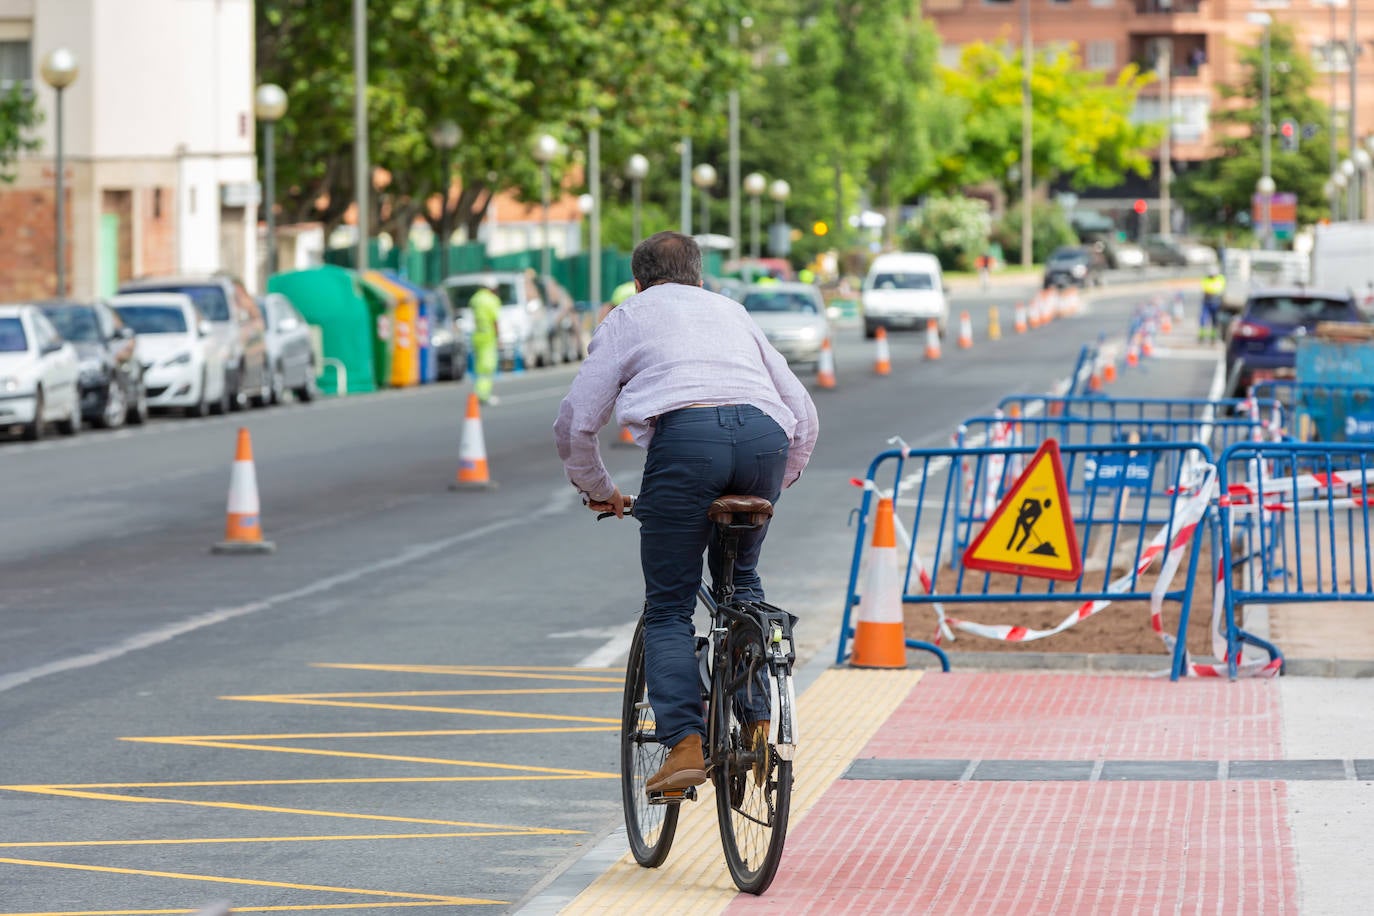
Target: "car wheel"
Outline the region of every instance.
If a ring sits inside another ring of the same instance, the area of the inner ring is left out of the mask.
[[[210,406],[207,400],[208,380],[205,370],[203,370],[199,385],[198,399],[197,403],[185,409],[185,414],[190,417],[203,417],[210,411]]]
[[[293,390],[296,398],[302,402],[311,402],[317,397],[318,393],[315,370],[313,364],[308,367],[306,382]]]
[[[230,377],[226,375],[222,386],[220,395],[216,401],[210,403],[210,412],[221,415],[229,413],[234,407],[236,396],[230,382]]]
[[[864,325],[864,335],[865,339],[875,339],[878,323],[865,320]]]
[[[134,425],[142,425],[147,421],[149,414],[146,386],[141,378],[137,385],[137,394],[129,409],[127,416],[127,422]]]
[[[127,418],[128,402],[122,386],[116,377],[108,383],[104,408],[98,419],[98,425],[107,429],[115,429],[121,427]]]
[[[466,376],[467,368],[467,360],[466,353],[455,353],[452,359],[450,367],[450,371],[447,377],[451,380],[456,381],[460,381]]]
[[[268,383],[268,387],[267,404],[276,405],[282,403],[285,389],[285,383],[284,372],[279,365],[271,371]]]
[[[43,392],[40,387],[35,394],[34,420],[23,428],[23,439],[30,441],[39,441],[45,433],[45,423],[44,419],[45,401]]]
[[[241,411],[247,407],[247,395],[241,390],[242,380],[241,370],[235,372],[229,377],[233,380],[228,386],[228,411]]]

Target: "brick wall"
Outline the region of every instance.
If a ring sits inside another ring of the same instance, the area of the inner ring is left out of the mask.
[[[0,187],[0,302],[29,301],[54,297],[56,291],[55,256],[54,192],[52,188],[17,189]],[[68,277],[71,277],[71,197],[68,191],[66,212]]]
[[[140,257],[135,260],[135,270],[144,275],[170,274],[176,272],[174,212],[174,196],[172,188],[149,188],[138,192],[144,196],[140,207],[134,208],[140,215],[140,224],[137,236],[140,240]]]

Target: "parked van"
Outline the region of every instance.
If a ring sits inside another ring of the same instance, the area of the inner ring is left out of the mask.
[[[861,297],[865,338],[875,338],[878,327],[923,329],[931,318],[937,320],[940,336],[944,336],[949,313],[940,264],[934,255],[922,253],[892,253],[878,256],[871,265],[863,283]]]

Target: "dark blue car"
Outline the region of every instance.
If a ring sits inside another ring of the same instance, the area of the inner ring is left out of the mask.
[[[1293,288],[1274,288],[1254,293],[1249,297],[1239,319],[1231,326],[1226,355],[1228,397],[1244,397],[1252,383],[1268,379],[1294,377],[1298,342],[1316,329],[1318,322],[1345,322],[1366,323],[1366,319],[1351,297],[1344,293]]]

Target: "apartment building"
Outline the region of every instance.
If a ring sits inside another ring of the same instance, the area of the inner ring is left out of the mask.
[[[1351,99],[1349,43],[1352,11],[1348,0],[1321,3],[1316,0],[925,0],[924,9],[942,38],[942,63],[956,65],[963,46],[976,41],[1003,41],[1019,48],[1027,2],[1032,42],[1037,49],[1075,45],[1086,66],[1113,78],[1130,62],[1155,71],[1166,58],[1170,62],[1168,86],[1172,125],[1172,159],[1174,175],[1211,156],[1214,148],[1210,117],[1222,103],[1219,86],[1241,82],[1240,49],[1259,45],[1264,28],[1252,21],[1256,12],[1268,13],[1274,23],[1290,23],[1319,75],[1313,91],[1336,111],[1338,130],[1345,130]],[[1357,68],[1355,75],[1356,127],[1362,136],[1374,132],[1374,21],[1374,13],[1356,19]],[[1143,122],[1164,119],[1163,81],[1157,80],[1140,94],[1135,117]],[[1121,189],[1120,199],[1107,201],[1113,207],[1128,207],[1133,197],[1158,197],[1158,152],[1153,178]]]
[[[80,298],[112,293],[120,281],[142,274],[226,270],[256,287],[255,231],[259,195],[255,161],[253,0],[0,0],[0,88],[25,81],[36,95],[45,120],[36,132],[42,149],[21,158],[14,183],[0,185],[0,301],[34,300],[55,295],[55,92],[40,77],[44,55],[63,46],[75,54],[80,74],[63,93],[68,294]]]

